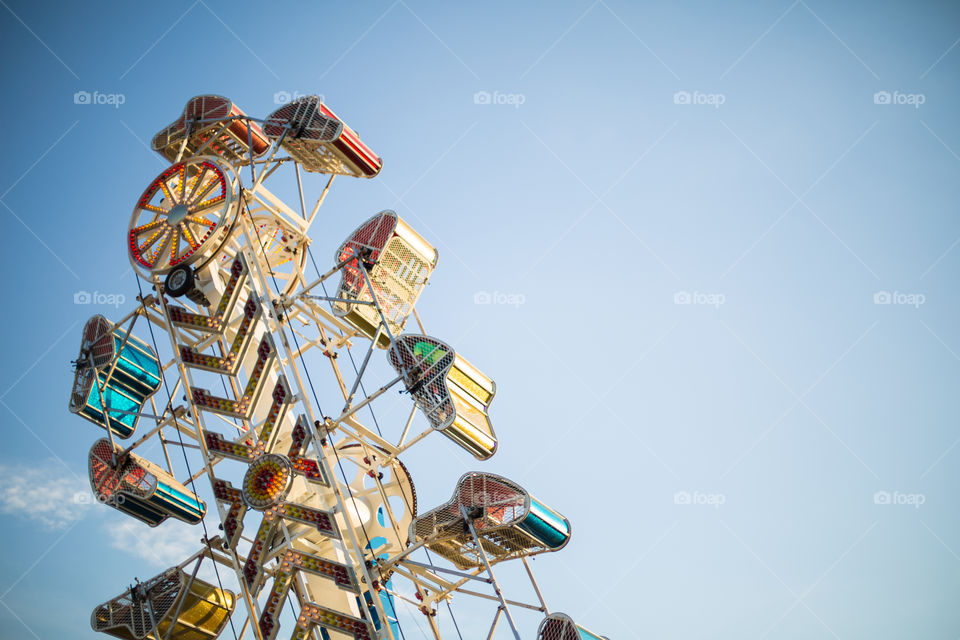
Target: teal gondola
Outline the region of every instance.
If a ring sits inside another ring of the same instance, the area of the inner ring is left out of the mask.
[[[409,538],[414,542],[425,541],[427,547],[451,561],[460,569],[483,567],[483,561],[465,523],[462,508],[466,512],[490,563],[559,550],[567,544],[571,536],[570,521],[532,496],[516,483],[495,474],[473,472],[464,475],[458,482],[452,500],[415,518],[410,525]]]
[[[115,463],[111,452],[111,443],[105,438],[97,441],[90,450],[88,461],[91,486],[98,500],[154,527],[170,517],[192,524],[200,523],[207,507],[196,495],[160,467],[151,462],[132,453],[122,455],[122,449],[118,446],[114,450],[118,455]]]
[[[112,325],[104,316],[96,315],[85,324],[69,407],[70,411],[106,429],[108,420],[112,431],[120,438],[128,438],[135,432],[138,417],[146,400],[156,392],[162,380],[160,362],[155,352],[146,342],[126,333],[120,326],[112,329]],[[106,415],[102,404],[106,404]]]

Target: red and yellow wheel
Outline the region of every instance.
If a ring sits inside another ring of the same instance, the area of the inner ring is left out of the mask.
[[[135,268],[148,277],[163,275],[178,265],[193,264],[199,269],[215,256],[226,241],[236,220],[238,212],[238,178],[230,165],[214,157],[200,156],[172,165],[151,182],[137,203],[131,217],[128,232],[128,248],[131,261]]]

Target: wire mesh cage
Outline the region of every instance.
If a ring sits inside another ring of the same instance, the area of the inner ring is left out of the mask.
[[[201,95],[190,99],[179,118],[156,134],[152,141],[152,148],[169,161],[174,162],[178,157],[187,158],[194,155],[202,148],[204,153],[218,156],[235,165],[249,164],[251,149],[255,157],[263,154],[270,146],[270,142],[258,124],[246,118],[244,112],[226,97],[215,95]]]
[[[550,614],[544,618],[539,627],[536,640],[610,640],[605,636],[601,636],[575,623],[568,615],[559,612]]]
[[[264,126],[264,133],[272,140],[283,139],[282,148],[301,164],[306,171],[369,178],[376,176],[382,167],[382,161],[359,137],[351,128],[344,123],[324,104],[319,96],[311,95],[295,99],[282,106],[267,117]]]
[[[112,447],[110,441],[104,438],[93,444],[88,456],[88,467],[91,486],[98,501],[113,507],[153,527],[170,517],[192,524],[200,523],[206,511],[206,506],[199,497],[159,466],[133,453],[124,453],[120,446]]]
[[[372,217],[355,230],[340,247],[335,256],[337,263],[348,261],[341,270],[341,280],[332,312],[347,321],[363,335],[373,339],[381,324],[381,317],[373,303],[374,297],[386,321],[390,334],[397,335],[402,331],[437,262],[438,256],[436,249],[391,210],[385,210]],[[382,330],[376,342],[379,347],[386,348],[390,346],[390,335]]]
[[[221,589],[185,573],[181,568],[174,567],[143,583],[135,585],[119,596],[95,608],[91,616],[91,625],[94,630],[125,640],[206,640],[218,637],[227,624],[236,604],[236,595],[229,590]]]
[[[483,566],[481,549],[491,563],[558,550],[564,547],[570,539],[571,528],[568,520],[533,497],[517,484],[498,475],[472,471],[460,478],[451,501],[415,518],[410,527],[410,537],[413,542],[426,541],[429,549],[448,559],[459,568],[464,569]],[[477,535],[480,547],[466,525],[464,510]]]
[[[119,438],[129,438],[134,432],[145,401],[156,392],[160,385],[162,377],[159,359],[148,344],[109,322],[103,315],[95,315],[85,323],[68,410],[105,429],[109,428]]]
[[[451,347],[436,339],[425,335],[404,334],[396,339],[388,354],[389,363],[402,375],[408,391],[432,426],[479,459],[489,459],[496,451],[498,442],[487,411],[497,390],[495,382],[454,351]]]

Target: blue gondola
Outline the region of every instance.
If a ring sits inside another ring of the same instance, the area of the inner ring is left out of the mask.
[[[135,432],[138,416],[146,400],[156,392],[162,380],[160,362],[155,352],[146,342],[126,333],[120,326],[111,330],[112,325],[104,316],[96,315],[86,322],[69,407],[70,411],[106,429],[108,418],[112,432],[121,438],[128,438]],[[106,404],[107,414],[106,418],[102,404]]]

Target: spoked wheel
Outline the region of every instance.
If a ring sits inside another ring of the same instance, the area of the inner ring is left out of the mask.
[[[131,261],[136,268],[149,277],[164,274],[176,266],[193,264],[198,270],[217,254],[228,236],[237,216],[237,178],[231,166],[215,157],[196,157],[173,165],[151,182],[137,203],[130,220],[128,235],[128,245]]]
[[[364,544],[368,544],[377,557],[391,557],[404,550],[409,542],[408,533],[410,524],[417,513],[416,491],[411,477],[405,466],[396,458],[382,466],[381,459],[387,456],[380,450],[371,447],[366,450],[358,443],[337,446],[337,454],[347,477],[350,490],[344,494],[348,502],[347,509],[352,510],[363,525],[362,532],[358,526],[357,535]],[[380,480],[383,492],[378,488],[376,478],[379,474],[383,474]]]
[[[298,286],[306,264],[308,241],[306,237],[278,218],[268,213],[253,213],[252,218],[254,228],[252,240],[252,248],[266,277],[275,277],[280,294],[289,294]],[[223,248],[220,263],[222,269],[229,270],[232,263],[241,247],[247,244],[241,226],[237,225],[236,229]]]

